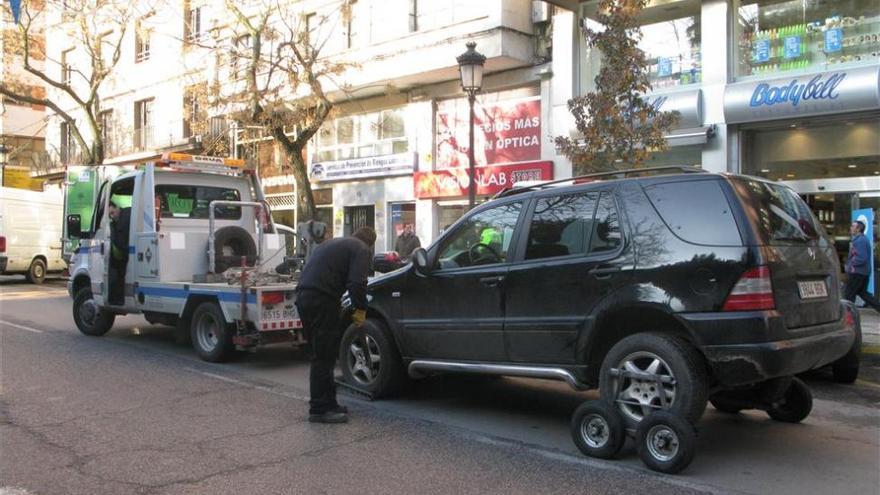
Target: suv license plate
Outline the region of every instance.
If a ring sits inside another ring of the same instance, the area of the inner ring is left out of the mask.
[[[827,288],[825,282],[820,280],[821,281],[798,281],[798,289],[801,299],[805,299],[822,298],[827,297]]]

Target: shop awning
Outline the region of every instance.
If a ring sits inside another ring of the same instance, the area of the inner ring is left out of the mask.
[[[713,137],[715,133],[715,125],[710,126],[705,126],[681,129],[677,129],[664,136],[667,141],[669,147],[706,144],[709,138]]]

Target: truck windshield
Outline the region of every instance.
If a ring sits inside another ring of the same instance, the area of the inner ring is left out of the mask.
[[[175,185],[157,185],[155,194],[161,203],[160,216],[164,218],[199,219],[209,219],[209,204],[213,201],[240,201],[240,195],[238,190],[218,187]],[[217,206],[215,210],[215,218],[223,220],[237,220],[241,218],[241,208],[236,206]]]
[[[816,222],[809,208],[797,194],[787,186],[749,179],[738,179],[731,181],[738,195],[743,199],[743,205],[759,233],[763,242],[768,244],[792,242],[806,242],[820,237]]]

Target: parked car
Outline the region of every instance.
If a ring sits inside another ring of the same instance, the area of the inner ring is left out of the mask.
[[[396,251],[390,251],[388,252],[376,253],[373,257],[373,270],[380,273],[387,273],[398,269],[402,267],[406,264]]]
[[[427,248],[415,251],[411,267],[372,279],[368,287],[371,300],[364,332],[350,327],[343,336],[340,355],[345,381],[378,397],[399,391],[407,379],[441,371],[562,379],[576,389],[600,388],[602,397],[616,405],[630,428],[661,407],[692,422],[701,416],[709,398],[733,389],[750,395],[776,419],[800,422],[812,406],[792,375],[836,361],[852,348],[856,333],[844,318],[838,286],[839,264],[831,241],[798,195],[786,186],[756,178],[680,168],[623,172],[510,190],[469,212]]]

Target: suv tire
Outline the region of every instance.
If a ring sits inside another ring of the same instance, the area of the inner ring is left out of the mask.
[[[383,323],[374,318],[368,318],[360,328],[350,324],[341,339],[339,357],[345,382],[377,398],[393,395],[401,391],[407,380],[401,359],[395,343]]]
[[[663,384],[666,399],[672,401],[666,409],[671,413],[682,417],[693,425],[697,422],[705,410],[708,399],[708,372],[700,354],[693,346],[679,338],[659,333],[638,333],[624,338],[612,347],[603,361],[600,377],[600,394],[604,400],[616,404],[621,413],[627,428],[636,428],[641,421],[661,406],[661,393],[655,381],[624,378],[623,387],[618,395],[618,378],[612,374],[611,369],[648,372],[672,381]],[[641,402],[641,406],[620,403],[618,399]]]
[[[101,336],[107,333],[111,329],[115,319],[115,314],[104,311],[95,303],[90,287],[83,287],[75,294],[73,305],[73,318],[78,329],[84,334],[90,336]]]

